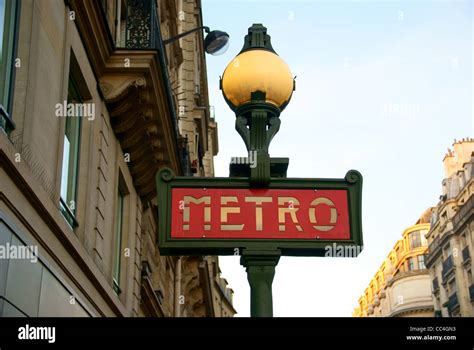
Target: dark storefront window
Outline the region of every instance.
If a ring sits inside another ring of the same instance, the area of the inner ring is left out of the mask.
[[[86,317],[90,315],[81,304],[70,292],[66,287],[41,260],[30,257],[24,258],[6,258],[2,256],[0,260],[0,317],[52,317],[81,316]],[[24,242],[7,226],[0,215],[0,244],[2,248],[2,254],[25,246]]]

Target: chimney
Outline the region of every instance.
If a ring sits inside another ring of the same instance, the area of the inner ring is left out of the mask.
[[[448,148],[448,151],[443,159],[445,175],[445,178],[449,178],[458,171],[463,169],[464,164],[470,161],[471,155],[474,151],[474,139],[470,138],[464,138],[460,140],[454,140],[453,146],[452,150]]]

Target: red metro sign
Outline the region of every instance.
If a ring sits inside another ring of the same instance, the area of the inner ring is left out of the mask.
[[[235,255],[236,249],[266,250],[279,249],[282,255],[303,256],[324,256],[326,248],[334,243],[341,246],[362,246],[361,211],[362,176],[356,171],[350,170],[343,179],[312,179],[272,178],[267,188],[251,188],[248,179],[235,177],[223,178],[176,177],[170,169],[166,168],[157,173],[158,213],[158,241],[161,255]]]
[[[278,189],[256,189],[174,188],[172,192],[171,238],[233,239],[237,238],[254,239],[303,239],[307,240],[324,239],[331,239],[338,240],[350,238],[350,234],[347,195],[347,190],[322,190],[302,189],[298,190]]]

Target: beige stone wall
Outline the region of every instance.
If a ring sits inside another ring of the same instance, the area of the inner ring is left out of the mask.
[[[61,276],[66,276],[73,271],[75,280],[69,282],[78,290],[89,284],[85,275],[91,268],[108,295],[109,301],[125,315],[137,314],[139,299],[136,282],[139,278],[140,260],[141,213],[142,205],[137,195],[120,145],[110,127],[110,118],[97,89],[97,84],[75,23],[69,19],[69,13],[63,2],[54,0],[34,1],[22,1],[18,56],[21,60],[21,67],[17,69],[17,77],[15,86],[13,116],[17,127],[10,136],[21,159],[19,163],[34,180],[30,184],[33,191],[44,192],[47,196],[41,196],[41,202],[52,210],[55,224],[59,226],[63,234],[71,238],[74,242],[69,250],[54,243],[57,238],[51,229],[47,229],[44,214],[27,207],[31,204],[28,198],[12,190],[18,186],[11,183],[12,191],[7,194],[7,199],[17,211],[17,215],[28,215],[25,220],[33,225],[42,237],[40,251],[61,263],[57,270]],[[95,104],[95,120],[82,119],[77,206],[78,227],[72,230],[58,212],[65,118],[55,117],[55,105],[67,99],[68,81],[72,52],[76,58],[90,97],[86,102]],[[118,299],[110,289],[114,228],[115,204],[119,170],[123,176],[129,193],[126,200],[126,211],[123,247],[129,249],[130,255],[122,259],[122,292]],[[90,286],[85,299],[92,299],[97,306],[88,305],[97,314],[113,314],[106,306],[101,295],[104,291]],[[78,271],[75,253],[82,251],[86,271]],[[2,191],[6,190],[7,179],[2,179]]]
[[[120,140],[114,130],[112,118],[103,99],[91,60],[91,53],[87,51],[76,22],[63,1],[51,0],[22,0],[18,50],[21,66],[17,68],[14,94],[13,119],[16,126],[9,138],[0,131],[0,156],[2,163],[0,170],[0,210],[32,244],[37,244],[43,260],[49,264],[55,275],[65,283],[77,299],[94,316],[140,316],[161,315],[214,316],[213,296],[217,293],[208,264],[199,264],[199,258],[189,257],[178,264],[178,258],[161,256],[156,243],[156,198],[146,202],[140,197]],[[192,160],[196,158],[195,134],[204,146],[205,154],[204,167],[195,174],[213,176],[212,156],[217,152],[217,126],[209,117],[209,112],[199,107],[208,104],[204,52],[196,37],[190,37],[185,50],[181,50],[179,43],[171,46],[168,52],[169,73],[172,86],[181,86],[183,95],[172,91],[177,103],[184,103],[187,109],[182,124],[191,143]],[[69,73],[77,68],[81,77],[81,90],[86,96],[85,102],[95,106],[95,119],[82,119],[78,178],[77,215],[78,226],[72,229],[59,211],[65,118],[55,116],[55,105],[67,99]],[[121,292],[118,297],[112,289],[112,274],[118,185],[126,190],[124,211],[120,284]],[[176,21],[179,2],[167,1],[158,3],[168,12],[168,20],[163,26],[163,36],[174,35],[184,29]],[[182,4],[189,13],[187,26],[198,25],[200,1],[186,1]],[[115,1],[108,0],[107,20],[112,32],[115,28]],[[196,97],[194,91],[196,81],[201,81],[202,95]],[[179,297],[184,297],[185,303],[177,308]],[[234,315],[230,304],[229,315]],[[180,59],[180,52],[186,61]],[[180,102],[177,96],[186,100]]]

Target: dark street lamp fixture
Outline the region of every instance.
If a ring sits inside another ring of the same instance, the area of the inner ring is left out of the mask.
[[[204,40],[204,47],[206,52],[210,54],[215,56],[223,54],[227,49],[229,45],[229,34],[225,32],[217,30],[211,31],[209,27],[205,26],[202,26],[182,33],[174,37],[165,40],[162,42],[166,45],[175,41],[189,34],[203,29],[207,34]]]

